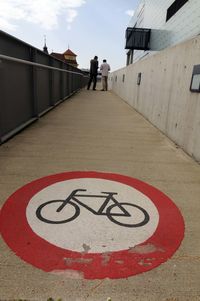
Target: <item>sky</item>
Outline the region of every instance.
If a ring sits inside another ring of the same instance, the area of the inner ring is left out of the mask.
[[[125,31],[140,0],[0,0],[0,29],[10,34],[39,49],[43,49],[44,43],[44,36],[46,36],[46,42],[49,53],[54,52],[62,53],[69,48],[77,55],[78,68],[89,68],[90,59],[97,55],[100,63],[106,58],[113,71],[126,66],[125,35]]]

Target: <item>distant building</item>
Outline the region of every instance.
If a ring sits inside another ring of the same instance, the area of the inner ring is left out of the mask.
[[[89,75],[90,74],[90,70],[88,69],[82,68],[81,70],[85,75]]]
[[[198,0],[140,0],[139,4],[134,14],[126,31],[126,39],[127,59],[127,65],[128,65],[147,55],[150,55],[156,51],[159,51],[165,48],[175,45],[200,34],[200,1]]]
[[[68,48],[64,53],[57,53],[53,52],[49,55],[51,55],[56,58],[66,63],[75,67],[79,67],[78,66],[76,59],[77,55],[74,53]]]
[[[44,53],[49,54],[48,51],[48,49],[46,43],[46,37],[45,35],[44,41],[44,45],[43,49]]]

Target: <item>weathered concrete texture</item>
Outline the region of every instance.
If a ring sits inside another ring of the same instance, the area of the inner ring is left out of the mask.
[[[200,251],[199,228],[200,196],[200,168],[198,164],[149,123],[139,114],[135,112],[132,108],[110,92],[92,91],[84,90],[50,112],[40,120],[0,147],[0,199],[2,205],[9,195],[20,187],[33,180],[48,175],[68,171],[88,170],[103,171],[128,175],[146,182],[156,187],[168,195],[180,209],[184,217],[186,227],[185,238],[178,250],[171,259],[149,272],[125,279],[119,280],[88,281],[80,279],[80,275],[73,272],[46,273],[24,262],[13,253],[1,239],[1,277],[0,300],[19,298],[31,300],[45,300],[49,297],[70,301],[103,301],[110,297],[115,301],[125,300],[130,301],[192,301],[200,300]]]
[[[199,36],[190,40],[159,52],[135,63],[125,68],[118,70],[111,75],[113,80],[108,82],[112,85],[113,91],[122,98],[144,116],[153,124],[198,161],[200,161],[200,93],[191,93],[190,87],[193,70],[193,66],[199,64],[200,40]],[[140,85],[137,85],[138,73],[141,73],[141,80]],[[123,76],[126,79],[123,81]]]

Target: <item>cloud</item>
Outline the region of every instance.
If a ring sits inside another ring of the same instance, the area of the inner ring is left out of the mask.
[[[16,26],[12,24],[11,24],[6,20],[0,17],[0,29],[5,30],[10,30],[14,31],[16,28]]]
[[[25,21],[40,25],[42,27],[49,30],[58,27],[58,21],[60,16],[66,16],[66,21],[69,27],[74,20],[74,19],[78,14],[77,9],[86,3],[86,0],[0,0],[0,28],[14,30],[16,29],[17,22],[21,21]]]
[[[67,23],[72,23],[74,19],[78,14],[76,10],[74,9],[67,9]]]
[[[77,10],[73,9],[67,9],[66,13],[67,15],[66,20],[68,25],[67,26],[67,30],[70,31],[71,29],[71,24],[78,15],[78,14]]]
[[[134,10],[128,10],[125,12],[128,16],[132,17],[134,14]]]

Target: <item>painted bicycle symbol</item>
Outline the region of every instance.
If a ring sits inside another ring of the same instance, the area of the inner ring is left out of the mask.
[[[72,191],[70,195],[64,200],[51,200],[46,202],[42,204],[37,208],[36,213],[37,218],[43,222],[51,224],[61,224],[70,222],[77,218],[80,214],[80,205],[95,215],[102,216],[106,216],[112,222],[118,225],[126,227],[140,227],[146,225],[150,219],[149,215],[145,209],[135,204],[124,202],[118,202],[115,197],[119,193],[113,192],[100,192],[103,193],[99,195],[85,194],[81,193],[88,191],[85,189],[77,189]],[[105,199],[103,203],[97,211],[85,204],[86,203],[81,202],[79,198],[96,198]],[[65,209],[71,207],[72,211],[72,215],[64,219],[59,218],[55,219],[48,216],[47,211],[51,206],[58,216]],[[140,216],[139,220],[135,217]],[[116,212],[116,208],[119,211],[121,212]],[[134,212],[133,214],[129,211]]]

